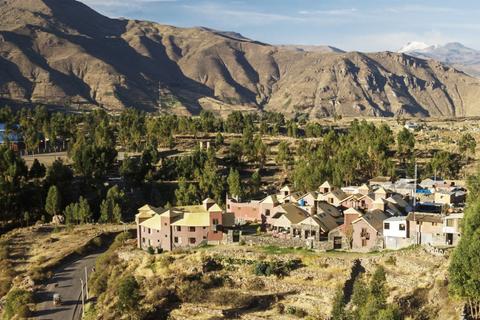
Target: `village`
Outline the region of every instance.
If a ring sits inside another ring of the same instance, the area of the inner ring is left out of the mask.
[[[377,177],[360,186],[352,186],[337,188],[327,181],[316,190],[302,195],[287,184],[275,194],[271,194],[262,199],[245,201],[227,196],[225,211],[210,198],[206,198],[203,203],[165,209],[145,205],[139,209],[136,219],[138,247],[153,252],[171,251],[177,248],[192,247],[208,244],[233,243],[255,243],[291,247],[300,247],[319,250],[349,250],[359,252],[367,252],[383,250],[396,250],[415,245],[423,245],[435,252],[441,253],[457,244],[461,236],[461,222],[467,192],[463,181],[439,180],[426,179],[417,184],[414,179],[400,179],[394,182],[390,177]]]

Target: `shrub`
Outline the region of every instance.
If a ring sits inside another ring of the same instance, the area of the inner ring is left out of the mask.
[[[294,259],[286,262],[276,260],[267,262],[268,261],[260,261],[255,263],[253,270],[254,274],[258,276],[267,276],[274,275],[278,277],[283,277],[288,275],[290,271],[297,269],[301,266],[301,259]]]
[[[18,289],[10,291],[6,297],[4,308],[3,318],[8,320],[14,317],[19,318],[26,318],[30,316],[30,310],[28,304],[33,302],[32,294],[26,290]]]
[[[128,276],[122,279],[117,290],[118,302],[117,306],[119,310],[125,311],[126,310],[131,311],[135,309],[138,303],[140,297],[139,288],[139,284],[133,276]]]
[[[97,247],[101,247],[103,245],[103,241],[101,237],[97,237],[92,240],[92,244]]]
[[[155,253],[155,249],[154,251],[153,247],[149,246],[147,249],[147,252],[152,255]]]
[[[36,283],[38,283],[47,280],[49,276],[49,273],[44,270],[43,268],[39,267],[34,267],[29,273],[30,278]]]
[[[193,303],[203,301],[206,296],[206,291],[203,284],[199,281],[181,281],[179,285],[177,285],[176,290],[176,294],[179,299],[183,302],[189,302]]]
[[[392,255],[388,257],[385,261],[386,264],[394,266],[396,265],[396,257]]]
[[[214,257],[204,257],[202,260],[202,270],[204,273],[209,272],[221,270],[223,266],[222,265],[221,263],[217,261]]]

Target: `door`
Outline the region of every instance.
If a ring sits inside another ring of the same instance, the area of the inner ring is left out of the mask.
[[[447,233],[446,236],[446,244],[448,245],[452,245],[453,243],[453,234],[451,233]]]
[[[333,242],[334,242],[333,244],[333,248],[336,249],[342,249],[342,237],[334,237]]]

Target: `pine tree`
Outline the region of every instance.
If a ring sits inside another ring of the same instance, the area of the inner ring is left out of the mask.
[[[49,189],[48,194],[46,199],[45,210],[50,216],[53,216],[61,212],[61,197],[58,188],[55,186],[51,186]]]
[[[240,176],[238,170],[231,168],[227,180],[228,185],[229,189],[229,194],[234,197],[242,197],[243,193]]]
[[[260,192],[261,182],[261,176],[258,170],[252,174],[250,181],[251,179],[251,193],[254,195],[258,194]]]
[[[28,173],[30,179],[39,179],[44,177],[46,173],[46,169],[44,165],[39,162],[38,159],[35,158],[29,171],[29,175]]]

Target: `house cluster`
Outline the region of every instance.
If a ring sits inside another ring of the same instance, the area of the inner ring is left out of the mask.
[[[224,240],[224,228],[235,225],[231,214],[225,213],[222,209],[214,200],[207,198],[199,205],[173,207],[169,209],[158,208],[147,205],[141,207],[135,217],[137,229],[137,247],[148,250],[150,248],[157,251],[170,251],[177,248],[198,246],[204,244],[218,244]]]
[[[448,246],[457,244],[460,234],[460,222],[463,216],[462,208],[466,195],[466,189],[457,186],[458,182],[452,181],[436,181],[428,179],[416,185],[414,179],[401,179],[393,183],[389,177],[378,177],[363,185],[337,188],[327,182],[323,183],[318,190],[304,194],[296,192],[288,186],[284,186],[278,193],[257,201],[240,202],[234,199],[227,199],[227,212],[232,213],[237,224],[258,222],[265,226],[266,230],[278,238],[294,238],[305,240],[307,244],[316,241],[328,241],[334,249],[351,249],[357,251],[369,251],[383,249],[398,249],[415,244],[429,244],[435,246]]]
[[[460,223],[463,217],[463,205],[466,195],[466,190],[459,186],[459,182],[427,179],[418,184],[412,179],[401,179],[393,183],[389,177],[378,177],[363,185],[337,188],[328,182],[324,183],[315,191],[304,194],[295,191],[289,186],[284,186],[277,194],[271,194],[260,200],[241,201],[227,197],[225,211],[211,199],[205,199],[201,205],[184,206],[167,209],[157,208],[147,205],[140,208],[136,218],[139,248],[164,250],[208,244],[218,244],[226,240],[228,230],[235,228],[240,229],[246,224],[258,223],[269,233],[280,241],[284,239],[298,239],[304,241],[305,245],[313,247],[315,243],[325,243],[328,248],[367,251],[386,249],[398,249],[415,244],[428,244],[434,246],[455,246],[461,234]]]

